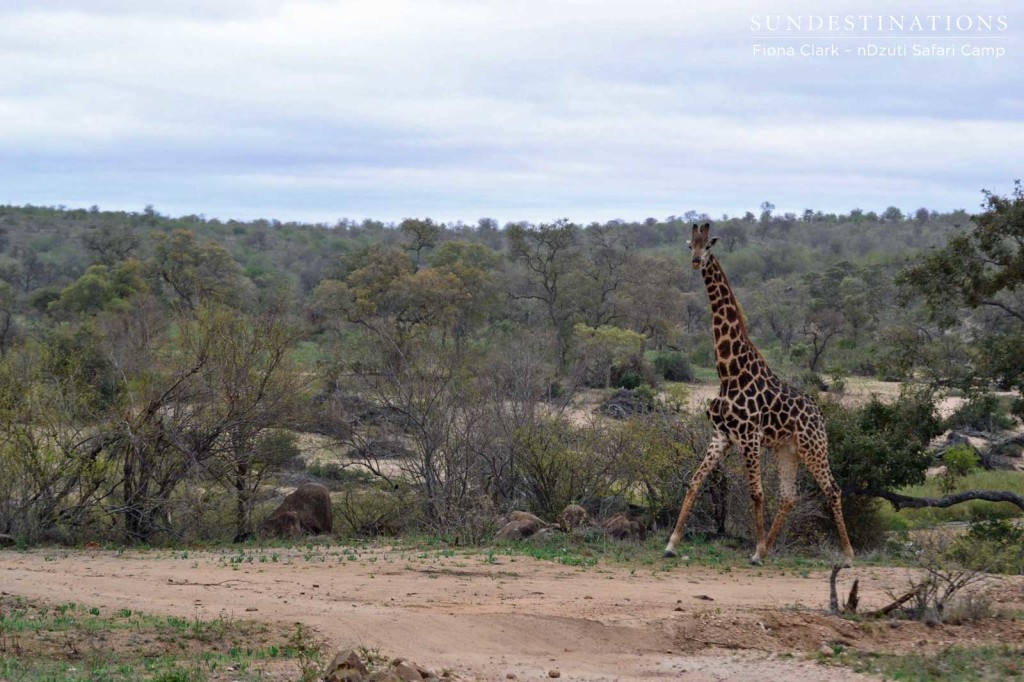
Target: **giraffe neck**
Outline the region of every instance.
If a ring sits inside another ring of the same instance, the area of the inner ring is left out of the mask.
[[[715,342],[716,366],[720,381],[725,382],[738,376],[743,372],[754,371],[764,376],[771,376],[763,357],[748,336],[743,315],[725,273],[716,257],[712,253],[705,261],[701,270],[711,307],[713,329]]]

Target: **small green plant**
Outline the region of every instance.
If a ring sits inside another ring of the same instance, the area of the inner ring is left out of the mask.
[[[830,382],[828,389],[830,393],[840,394],[844,393],[846,389],[846,383],[847,373],[843,368],[835,367],[828,371]]]
[[[681,383],[673,383],[664,386],[664,396],[661,400],[661,403],[667,410],[675,412],[682,412],[686,410],[692,393],[689,387]]]
[[[940,482],[940,487],[945,494],[949,494],[955,490],[959,481],[974,471],[978,466],[979,458],[976,452],[968,444],[961,444],[947,450],[943,457],[943,462],[946,468]]]
[[[300,623],[295,623],[295,629],[288,642],[290,652],[299,664],[302,682],[313,682],[320,678],[320,662],[323,650],[323,644],[315,639]]]

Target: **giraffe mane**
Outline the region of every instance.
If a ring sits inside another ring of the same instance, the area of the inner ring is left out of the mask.
[[[727,274],[716,255],[712,253],[710,257],[716,264],[724,283],[732,297],[734,303],[738,313],[738,321],[739,331],[749,347],[767,367],[767,362],[760,350],[750,339],[746,322],[746,316],[742,306],[736,297]]]

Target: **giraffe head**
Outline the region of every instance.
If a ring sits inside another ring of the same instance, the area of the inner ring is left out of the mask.
[[[701,226],[694,224],[692,230],[692,238],[689,244],[691,250],[692,260],[692,265],[694,269],[700,269],[711,255],[711,247],[718,241],[717,237],[709,238],[710,223],[705,223]]]

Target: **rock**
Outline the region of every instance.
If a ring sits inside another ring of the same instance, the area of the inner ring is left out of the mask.
[[[823,643],[819,650],[820,655],[827,657],[832,657],[835,653],[831,646],[830,647],[827,643]]]
[[[403,661],[395,666],[392,671],[398,678],[404,682],[420,682],[424,679],[416,667],[407,662]]]
[[[601,526],[609,536],[622,540],[643,538],[645,534],[643,526],[637,521],[621,513],[613,516],[601,523]]]
[[[560,519],[561,525],[564,530],[569,531],[577,530],[586,525],[589,520],[589,516],[586,510],[582,506],[574,504],[569,504],[562,512]]]
[[[547,675],[551,678],[559,678],[561,674],[560,671],[556,670],[550,670]]]
[[[303,534],[301,521],[298,512],[292,511],[283,511],[279,508],[272,515],[265,520],[261,526],[261,532],[265,537],[288,538],[298,538]]]
[[[368,669],[358,654],[355,650],[345,650],[336,654],[327,667],[323,678],[324,682],[362,682],[368,674]]]
[[[402,679],[394,672],[390,670],[376,673],[369,678],[374,682],[403,682]]]
[[[639,390],[633,391],[625,389],[620,389],[613,394],[599,407],[599,411],[611,417],[619,419],[627,419],[633,415],[646,414],[653,411],[654,407],[653,394]]]
[[[6,534],[0,534],[0,547],[11,547],[15,545],[16,541],[14,537],[10,535]]]
[[[325,486],[313,483],[306,483],[284,498],[280,506],[261,524],[261,534],[267,537],[285,537],[294,538],[301,535],[329,533],[332,529],[332,513],[329,492]]]
[[[515,511],[509,516],[509,520],[495,535],[495,540],[510,541],[514,541],[526,539],[547,528],[547,525],[539,518],[534,515],[527,512]]]

